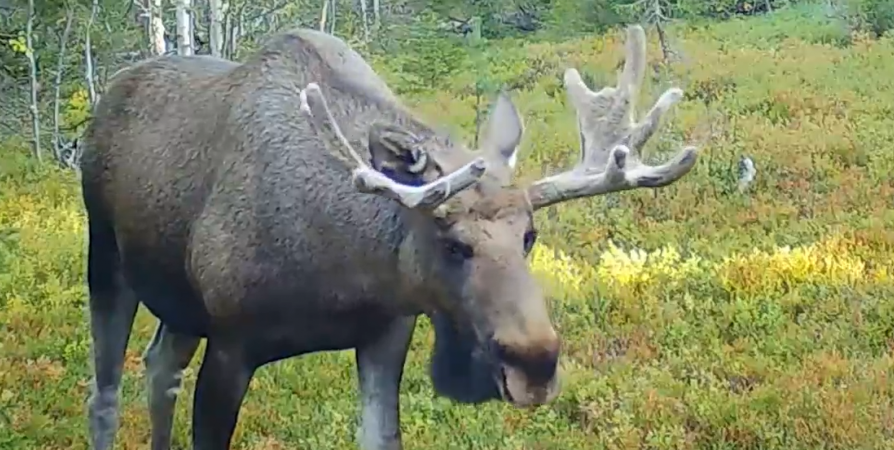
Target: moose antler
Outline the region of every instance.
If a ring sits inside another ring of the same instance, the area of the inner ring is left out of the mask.
[[[315,83],[310,83],[300,92],[301,110],[311,116],[315,125],[334,137],[341,144],[333,146],[342,154],[335,155],[354,166],[352,181],[354,185],[360,192],[377,194],[397,201],[409,208],[434,209],[461,191],[473,185],[485,172],[486,166],[484,158],[477,158],[453,172],[427,184],[420,186],[409,186],[397,182],[369,166],[351,145],[340,129],[329,109],[327,102],[319,86]]]
[[[643,27],[631,26],[627,30],[625,66],[616,87],[606,87],[597,92],[589,90],[576,69],[565,70],[564,82],[568,97],[576,109],[581,141],[581,155],[579,163],[569,171],[541,179],[528,187],[528,194],[535,209],[572,199],[599,195],[642,187],[656,188],[672,184],[688,173],[697,160],[697,150],[693,147],[686,147],[670,161],[660,166],[650,166],[642,163],[639,154],[644,145],[660,125],[662,116],[684,95],[680,88],[667,89],[641,122],[635,122],[634,110],[639,89],[646,71],[646,39]]]

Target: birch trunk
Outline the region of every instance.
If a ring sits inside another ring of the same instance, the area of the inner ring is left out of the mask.
[[[337,0],[330,0],[329,5],[330,3],[330,15],[328,20],[329,26],[329,33],[335,35],[337,12]]]
[[[95,87],[94,76],[94,69],[91,38],[92,29],[99,7],[98,0],[93,0],[92,5],[90,18],[86,27],[84,53],[85,51],[85,78],[88,88],[89,99],[91,110],[98,100]]]
[[[330,0],[323,0],[323,4],[321,12],[321,16],[319,25],[319,29],[322,33],[326,31],[327,18],[329,10],[329,4]]]
[[[223,32],[222,28],[223,16],[223,9],[222,0],[209,0],[210,12],[210,18],[209,37],[212,56],[218,57],[222,57],[223,39]]]
[[[380,0],[373,0],[373,7],[374,13],[375,27],[379,27],[381,26],[380,7]]]
[[[178,0],[176,6],[177,41],[177,51],[179,55],[188,56],[193,54],[193,40],[190,17],[191,4],[191,0]]]
[[[150,48],[154,55],[161,55],[166,52],[165,33],[165,29],[163,21],[163,11],[162,0],[151,0],[150,6],[149,31],[151,44]]]
[[[370,33],[368,20],[367,7],[367,0],[360,0],[360,7],[362,19],[362,23],[364,34],[364,38],[365,42],[369,42],[370,37]]]
[[[238,56],[238,42],[242,35],[244,28],[244,7],[240,7],[235,15],[231,14],[232,20],[232,29],[229,37],[230,55],[227,56],[231,59],[236,59]]]
[[[60,124],[61,88],[64,66],[64,60],[66,52],[67,42],[71,30],[71,26],[74,18],[74,9],[69,6],[66,12],[66,18],[65,27],[61,39],[54,86],[54,112],[53,123],[54,127],[53,134],[53,145],[54,155],[58,161],[61,154],[61,147]]]
[[[28,12],[26,28],[26,55],[29,61],[30,77],[30,110],[32,121],[32,152],[38,161],[42,161],[42,157],[40,141],[40,129],[38,103],[38,80],[36,63],[33,46],[33,26],[35,11],[34,0],[29,0],[28,5]]]

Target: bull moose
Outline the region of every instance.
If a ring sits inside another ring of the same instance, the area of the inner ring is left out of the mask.
[[[192,447],[197,450],[227,450],[252,373],[267,363],[311,352],[355,349],[361,406],[358,442],[363,449],[401,449],[398,398],[405,358],[418,315],[427,314],[436,336],[429,372],[437,394],[465,404],[501,399],[521,408],[545,404],[557,396],[560,340],[550,320],[544,297],[525,260],[537,240],[533,212],[558,202],[642,187],[654,188],[671,184],[687,174],[697,161],[697,149],[688,146],[663,166],[644,165],[638,152],[658,128],[663,114],[683,96],[679,88],[668,89],[639,122],[633,115],[645,68],[645,32],[637,25],[627,29],[626,61],[617,86],[591,91],[574,68],[565,71],[564,84],[578,117],[581,161],[574,169],[519,187],[512,180],[524,124],[507,93],[501,92],[494,102],[479,150],[471,151],[406,108],[363,58],[338,37],[304,28],[277,35],[242,64],[208,56],[164,56],[140,62],[114,76],[85,133],[81,166],[83,199],[88,219],[87,275],[94,373],[87,414],[93,450],[110,450],[118,428],[118,394],[125,352],[138,304],[143,303],[160,322],[144,354],[153,450],[169,449],[176,396],[182,374],[204,337],[207,345],[197,380],[192,419]]]

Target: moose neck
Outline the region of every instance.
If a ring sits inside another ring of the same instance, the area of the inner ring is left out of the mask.
[[[329,108],[345,136],[362,156],[368,159],[368,139],[370,127],[377,122],[397,125],[414,134],[421,136],[435,132],[429,126],[414,117],[409,110],[389,97],[389,93],[364,90],[340,80],[323,78],[298,62],[279,54],[277,59],[264,61],[263,66],[245,67],[247,78],[254,81],[251,86],[245,86],[246,110],[245,123],[255,123],[249,128],[269,130],[276,128],[285,133],[305,133],[307,121],[298,110],[298,91],[291,86],[312,80],[321,80],[320,85],[327,94]],[[329,208],[327,212],[345,218],[345,223],[335,226],[343,229],[332,232],[350,236],[368,259],[377,261],[378,267],[391,275],[380,274],[379,280],[386,280],[380,288],[385,290],[385,284],[391,284],[390,298],[399,303],[396,307],[407,312],[419,313],[421,306],[411,303],[427,296],[422,291],[427,286],[420,278],[418,265],[424,254],[419,242],[424,241],[427,232],[426,221],[419,212],[407,210],[395,201],[368,193],[362,202],[351,202],[347,208],[337,212]],[[260,141],[249,147],[248,151],[269,153],[265,158],[278,161],[275,165],[286,167],[299,167],[308,165],[308,155],[301,152],[283,152],[271,139],[280,142],[302,142],[300,138],[293,139],[273,133],[256,133]],[[346,183],[350,176],[341,169],[320,169],[313,176],[319,177],[315,183],[328,183],[327,178],[340,183]],[[282,169],[283,173],[300,173],[300,171]],[[270,120],[275,120],[278,125],[271,128]],[[304,181],[299,181],[294,186],[305,185]],[[393,291],[399,284],[401,293]],[[312,153],[325,151],[317,148]],[[256,111],[265,111],[260,116]]]
[[[293,79],[299,89],[310,82],[315,82],[322,87],[329,102],[329,108],[345,136],[358,152],[367,153],[369,128],[375,123],[382,123],[398,126],[413,134],[421,136],[435,132],[430,126],[419,119],[389,91],[375,83],[360,83],[327,66],[318,67],[301,59],[309,57],[299,52],[284,52],[278,51],[269,53],[263,64],[266,70],[279,73],[277,79]]]
[[[387,258],[394,262],[395,273],[399,274],[397,282],[403,286],[393,298],[405,312],[420,313],[430,308],[414,303],[424,299],[431,299],[434,295],[430,290],[432,286],[422,275],[427,255],[423,243],[430,239],[429,223],[425,213],[408,210],[395,201],[374,196],[369,202],[378,205],[379,211],[375,214],[380,218],[375,221],[376,233],[381,241],[389,243],[387,250],[390,253]],[[330,104],[334,118],[340,124],[345,136],[364,158],[369,158],[368,149],[369,128],[375,123],[395,124],[415,135],[422,136],[433,131],[424,123],[412,116],[410,112],[401,105],[389,100],[366,96],[352,95],[346,92],[333,92],[333,100]]]
[[[371,127],[376,123],[394,125],[412,134],[421,137],[434,133],[432,128],[412,115],[408,109],[395,101],[355,92],[352,86],[334,82],[330,89],[330,109],[336,121],[353,147],[368,159],[369,132]]]

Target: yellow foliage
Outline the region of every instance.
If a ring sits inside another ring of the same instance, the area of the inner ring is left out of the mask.
[[[84,88],[80,88],[73,93],[69,98],[65,108],[63,120],[68,124],[75,124],[84,122],[90,115],[90,104],[88,94]]]
[[[731,292],[742,294],[769,293],[777,293],[789,290],[798,284],[813,283],[835,286],[849,285],[871,278],[882,281],[889,276],[884,268],[870,275],[863,260],[852,254],[850,243],[839,237],[834,237],[812,244],[795,248],[783,247],[770,252],[755,249],[750,253],[728,257],[717,267],[716,273],[724,288]]]
[[[610,287],[638,291],[647,285],[659,283],[664,284],[675,284],[699,272],[703,262],[701,258],[697,257],[683,258],[677,249],[669,245],[650,253],[637,248],[626,253],[613,242],[609,241],[609,250],[602,255],[597,266],[597,272],[601,280]]]
[[[17,37],[8,40],[8,45],[15,53],[28,54],[29,49],[28,49],[24,35],[21,35]]]
[[[540,245],[531,253],[531,270],[544,281],[548,293],[557,300],[593,298],[597,283],[608,288],[610,292],[642,292],[649,289],[674,287],[687,279],[699,278],[704,281],[718,281],[726,291],[740,295],[752,295],[783,292],[805,284],[840,286],[862,283],[881,284],[891,282],[894,264],[876,262],[875,267],[868,268],[866,262],[855,253],[855,244],[838,235],[825,240],[800,247],[781,247],[769,252],[756,249],[749,253],[733,254],[720,261],[709,261],[696,255],[685,257],[673,246],[668,245],[652,252],[636,248],[625,251],[609,240],[608,250],[603,253],[595,265],[588,264],[555,249]]]
[[[558,301],[586,298],[591,298],[593,294],[594,283],[596,279],[596,272],[593,267],[579,262],[557,249],[552,249],[542,244],[534,248],[530,257],[530,264],[532,273],[544,282],[546,292]]]
[[[70,305],[83,299],[82,285],[84,221],[80,210],[75,207],[73,194],[55,204],[50,199],[31,194],[21,194],[0,198],[0,229],[10,229],[16,231],[16,239],[21,250],[15,256],[15,260],[0,278],[0,304],[6,303],[10,311],[27,312],[28,306],[53,307]]]

